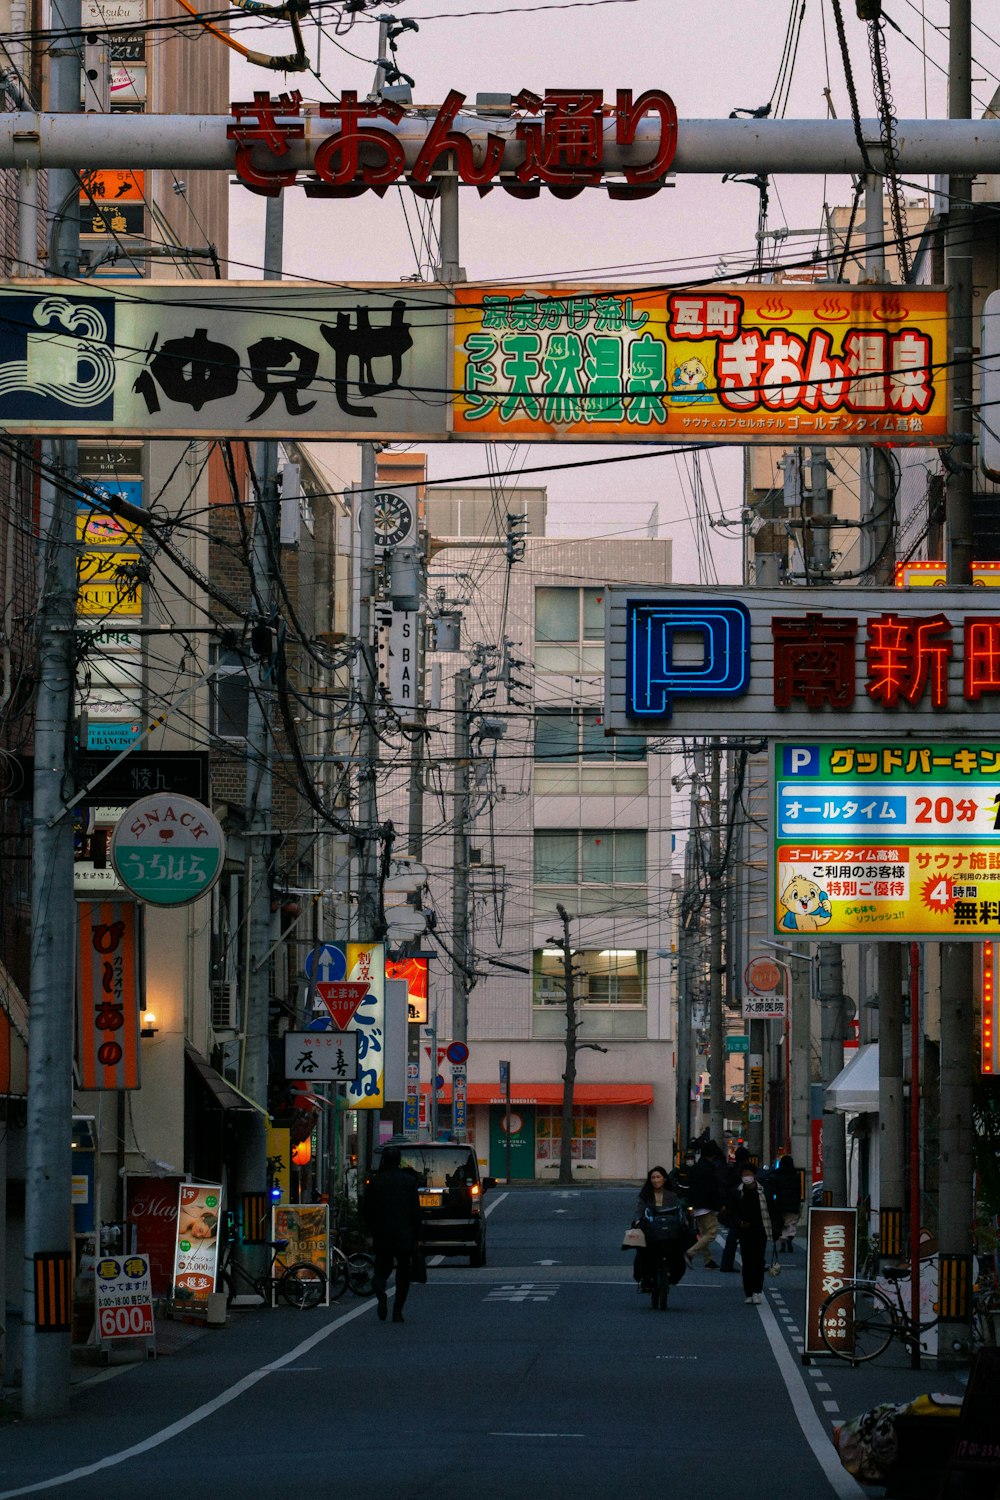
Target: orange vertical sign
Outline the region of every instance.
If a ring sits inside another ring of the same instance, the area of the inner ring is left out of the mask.
[[[136,904],[128,902],[84,902],[79,904],[78,1013],[78,1055],[81,1088],[102,1090],[134,1089],[139,1087],[139,922]]]

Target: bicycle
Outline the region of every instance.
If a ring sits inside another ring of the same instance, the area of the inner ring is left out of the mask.
[[[330,1234],[329,1245],[329,1283],[331,1300],[338,1300],[349,1286],[353,1294],[362,1297],[371,1295],[374,1270],[374,1257],[366,1252],[358,1252],[348,1255],[340,1244],[341,1235],[339,1230],[333,1229]]]
[[[267,1272],[256,1277],[233,1256],[234,1241],[230,1243],[219,1271],[226,1296],[227,1307],[231,1306],[238,1292],[240,1282],[245,1290],[260,1297],[266,1304],[273,1305],[276,1296],[289,1306],[302,1310],[314,1307],[326,1301],[328,1279],[323,1269],[309,1262],[301,1261],[288,1266],[281,1258],[281,1252],[287,1248],[289,1240],[279,1239],[266,1242],[271,1251],[271,1258]]]
[[[898,1339],[910,1352],[923,1350],[922,1336],[938,1322],[937,1314],[915,1325],[905,1305],[901,1283],[910,1279],[910,1266],[885,1267],[879,1277],[856,1278],[848,1281],[822,1303],[819,1312],[819,1330],[824,1343],[831,1353],[855,1366],[879,1357],[894,1339]],[[887,1286],[894,1294],[894,1300],[888,1295]]]

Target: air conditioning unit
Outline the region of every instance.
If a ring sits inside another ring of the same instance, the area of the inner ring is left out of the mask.
[[[215,1031],[238,1029],[238,1007],[235,980],[214,980],[211,986],[211,1024]]]

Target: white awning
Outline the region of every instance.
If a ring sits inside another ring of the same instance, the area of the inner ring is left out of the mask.
[[[877,1113],[879,1108],[879,1043],[871,1043],[859,1047],[857,1053],[827,1087],[826,1093],[831,1096],[835,1109],[845,1113]]]

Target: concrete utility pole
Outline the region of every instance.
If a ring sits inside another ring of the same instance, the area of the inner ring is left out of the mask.
[[[709,989],[710,1137],[721,1146],[724,1140],[726,1080],[725,1028],[723,1009],[723,909],[724,895],[721,847],[721,747],[714,741],[708,749],[711,760],[709,807]]]
[[[954,1343],[968,1348],[971,1313],[971,1261],[973,1212],[972,1111],[972,1082],[975,1060],[973,1017],[973,949],[967,941],[941,944],[941,1039],[938,1234],[941,1257],[939,1283],[945,1294],[940,1298],[939,1347],[946,1356]],[[953,438],[946,488],[947,582],[950,587],[971,585],[974,542],[972,504],[975,455],[973,367],[976,341],[973,324],[973,262],[976,231],[972,207],[972,174],[950,176],[945,278],[949,286],[949,350],[952,402],[949,425]],[[954,121],[971,117],[971,0],[951,0],[949,34],[949,114]],[[920,1213],[920,1203],[914,1203],[911,1211]]]
[[[878,945],[879,1139],[879,1159],[880,1251],[886,1255],[901,1255],[904,1249],[903,1228],[904,1183],[903,1130],[904,1111],[903,1088],[903,1028],[902,947],[899,943],[883,942]]]
[[[275,657],[263,646],[263,629],[271,629],[278,612],[280,505],[277,482],[277,443],[260,442],[255,451],[257,482],[251,566],[252,618],[261,635],[251,639],[259,663],[257,683],[251,689],[248,706],[247,811],[247,882],[248,900],[246,1013],[240,1087],[260,1107],[242,1124],[238,1157],[239,1190],[243,1193],[262,1192],[267,1182],[267,1112],[271,983],[271,910],[274,842],[272,768],[273,746],[267,706]],[[264,280],[281,280],[283,247],[283,201],[280,196],[267,199],[265,225]],[[258,1270],[264,1269],[264,1246],[248,1245],[245,1253]]]
[[[893,586],[895,570],[895,536],[897,522],[893,463],[888,451],[877,446],[866,450],[869,463],[861,465],[863,530],[862,537],[862,556],[869,583],[876,586]],[[882,177],[868,173],[865,178],[865,279],[868,284],[883,284],[889,279],[886,274],[884,205]]]
[[[358,822],[359,826],[359,889],[352,934],[357,941],[375,941],[379,924],[377,813],[377,773],[379,761],[379,741],[377,729],[378,676],[374,642],[375,553],[374,500],[376,481],[376,446],[372,443],[362,443],[361,483],[358,498],[360,605],[359,609],[358,684],[360,725],[359,748],[360,761]]]
[[[469,714],[471,679],[469,669],[463,668],[455,674],[454,726],[453,875],[452,930],[452,1034],[454,1040],[466,1041],[468,1033],[469,955],[469,843],[468,839],[470,739]]]
[[[823,1084],[827,1085],[842,1071],[845,1030],[845,1003],[843,989],[843,959],[840,943],[819,941],[819,994],[821,1029],[821,1067]],[[806,541],[809,575],[816,583],[829,582],[831,574],[830,528],[821,523],[831,517],[826,448],[813,448],[810,455],[811,526]],[[822,1128],[824,1188],[833,1192],[833,1204],[844,1204],[847,1200],[845,1119],[825,1096]]]
[[[59,438],[42,446],[46,471],[41,479],[39,513],[38,687],[35,712],[32,829],[32,887],[24,1279],[23,1415],[29,1419],[58,1416],[68,1409],[73,1271],[70,1224],[75,957],[77,923],[73,874],[74,842],[72,820],[63,809],[71,766],[70,753],[74,692],[77,576],[74,485],[77,471],[77,440]],[[52,0],[53,37],[49,48],[50,94],[54,109],[75,115],[81,109],[81,0]],[[79,177],[69,168],[49,173],[48,270],[53,275],[79,276]],[[22,242],[21,253],[38,254]]]

